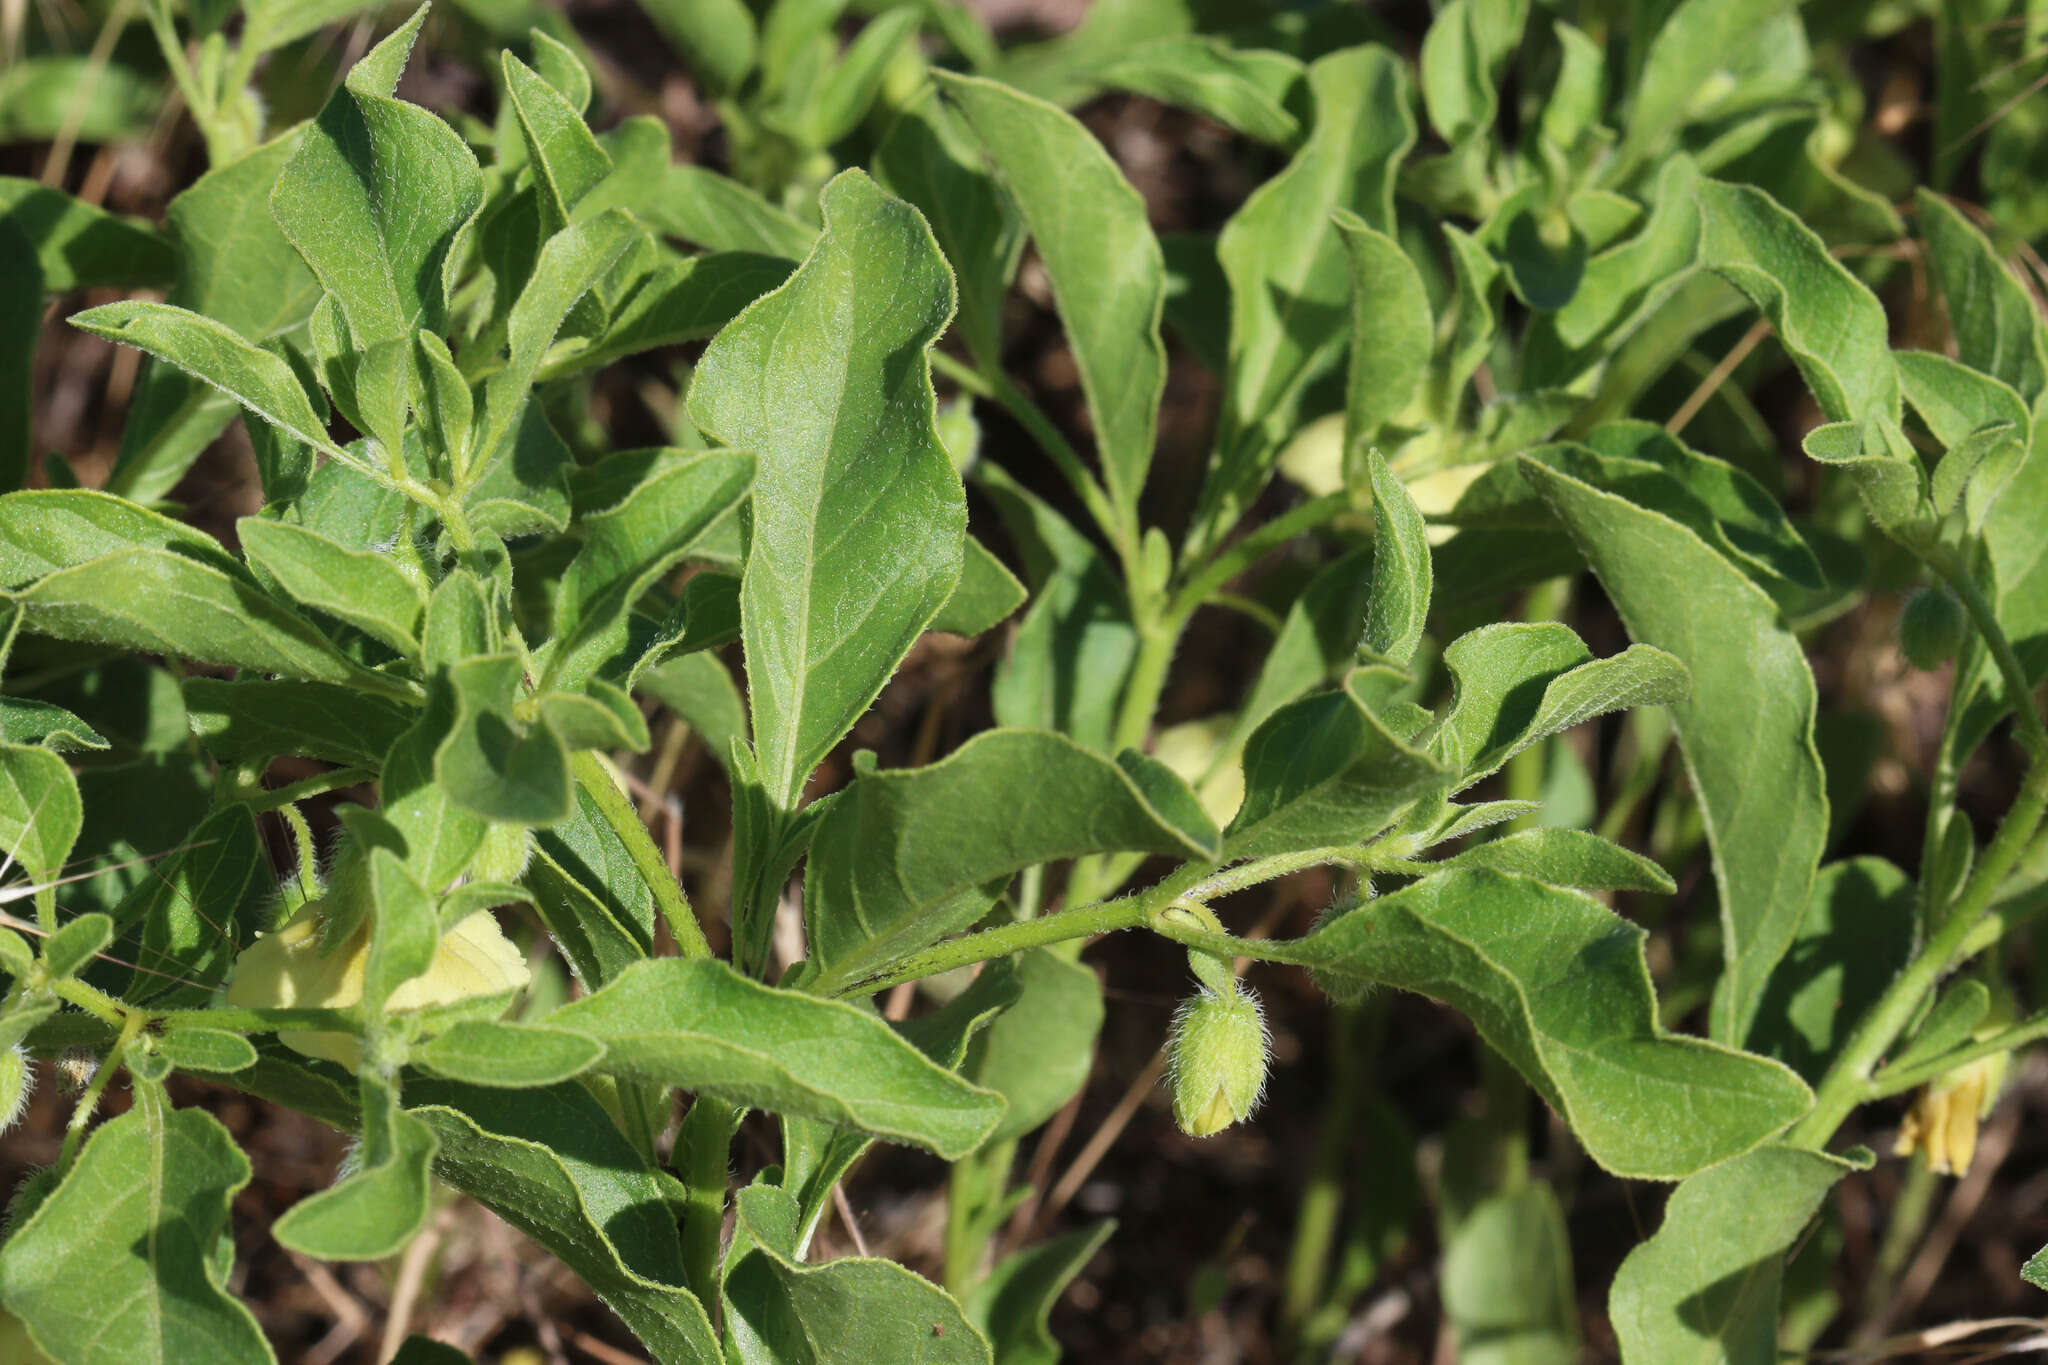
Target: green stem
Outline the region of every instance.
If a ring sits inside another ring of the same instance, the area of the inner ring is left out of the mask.
[[[614,830],[654,897],[684,958],[708,958],[713,955],[697,918],[679,882],[632,805],[593,753],[586,751],[577,753],[571,763],[579,786],[590,796],[604,820]]]
[[[2048,758],[2048,727],[2033,702],[2033,688],[1995,615],[1995,610],[1966,570],[1948,554],[1926,555],[1929,565],[1947,581],[1969,613],[2002,678],[2007,694],[2006,701],[2013,711],[2023,747],[2036,763]]]
[[[1905,1092],[1957,1068],[1984,1057],[2012,1051],[2031,1042],[2048,1036],[2048,1014],[2042,1014],[1984,1039],[1978,1040],[1929,1061],[1883,1071],[1869,1082],[1864,1095],[1864,1099],[1878,1099]]]
[[[2048,759],[2036,758],[2018,796],[1955,903],[1915,960],[1900,974],[1858,1026],[1823,1078],[1813,1111],[1791,1131],[1790,1141],[1817,1147],[1825,1144],[1865,1095],[1872,1071],[1915,1013],[1923,997],[1934,988],[1951,967],[2006,876],[2025,851],[2048,808]]]
[[[1179,639],[1181,623],[1155,620],[1141,624],[1139,648],[1123,694],[1112,734],[1112,751],[1141,747],[1152,724]]]
[[[253,813],[287,810],[297,802],[372,780],[378,775],[372,769],[351,767],[314,775],[283,787],[266,790],[246,803]]]
[[[131,1017],[115,1000],[96,989],[74,979],[66,978],[50,982],[50,988],[59,998],[92,1015],[115,1029],[124,1029]]]
[[[1366,1094],[1363,1012],[1359,1006],[1339,1006],[1333,1010],[1332,1046],[1328,1076],[1329,1106],[1323,1117],[1310,1176],[1298,1204],[1296,1226],[1285,1277],[1281,1313],[1287,1332],[1298,1339],[1305,1322],[1322,1301],[1329,1261],[1343,1211],[1345,1159]]]
[[[676,1141],[675,1160],[688,1191],[683,1213],[682,1237],[686,1283],[707,1307],[720,1303],[718,1275],[731,1144],[745,1109],[700,1095],[683,1121]]]
[[[1259,559],[1304,532],[1327,523],[1351,509],[1351,499],[1340,492],[1312,499],[1265,523],[1219,551],[1184,582],[1167,611],[1168,618],[1184,619]]]
[[[71,1114],[62,1143],[56,1168],[60,1176],[70,1170],[99,1101],[112,1077],[119,1067],[127,1047],[141,1031],[144,1019],[140,1013],[128,1016],[122,1024],[119,1033]]]

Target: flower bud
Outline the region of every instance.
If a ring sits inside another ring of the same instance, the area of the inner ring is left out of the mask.
[[[1191,1137],[1207,1137],[1249,1116],[1256,1108],[1262,1095],[1268,1065],[1269,1042],[1258,998],[1246,987],[1234,984],[1226,994],[1204,989],[1183,1003],[1176,1015],[1168,1047],[1168,1076],[1176,1123]]]
[[[1904,1157],[1917,1150],[1923,1153],[1929,1170],[1939,1174],[1967,1175],[1973,1160],[1980,1122],[1996,1104],[2009,1062],[2009,1055],[2001,1053],[1970,1062],[1924,1085],[1901,1124],[1893,1154]]]
[[[1955,657],[1968,634],[1968,621],[1962,606],[1947,588],[1937,586],[1919,589],[1907,602],[1898,621],[1898,636],[1901,652],[1913,667],[1922,671],[1932,671]]]

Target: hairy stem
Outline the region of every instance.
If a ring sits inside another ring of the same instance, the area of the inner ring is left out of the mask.
[[[651,890],[683,958],[707,958],[713,955],[685,892],[632,805],[593,753],[580,751],[571,762],[578,784],[592,799],[604,820],[617,834],[641,876]]]

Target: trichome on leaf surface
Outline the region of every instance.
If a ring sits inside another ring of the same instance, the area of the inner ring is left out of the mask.
[[[526,1234],[617,1316],[590,1325],[665,1365],[1056,1361],[1050,1315],[1114,1230],[1067,1213],[1111,1139],[1150,1101],[1192,1139],[1266,1129],[1293,1201],[1197,1208],[1174,1313],[1196,1323],[1224,1303],[1237,1238],[1278,1234],[1286,1262],[1229,1317],[1245,1359],[1357,1360],[1402,1266],[1419,1267],[1446,1344],[1464,1362],[1769,1362],[1825,1344],[1902,1352],[1901,1272],[2047,1015],[2028,1013],[2047,881],[2048,346],[2029,241],[2048,227],[2031,175],[2038,5],[1450,0],[1414,32],[1353,6],[1101,0],[1069,34],[1016,42],[957,1],[668,0],[564,10],[471,0],[402,17],[366,0],[123,0],[1,19],[0,120],[15,178],[0,177],[0,888],[0,1117],[61,1090],[62,1137],[11,1193],[0,1243],[0,1349],[9,1361],[260,1364],[290,1351],[237,1288],[254,1237],[313,1262],[392,1262],[406,1286],[376,1356],[424,1365],[499,1346],[403,1337],[455,1194]],[[261,1172],[216,1112],[232,1098],[346,1134],[342,1171],[252,1229],[242,1193]],[[1106,118],[1158,110],[1222,151],[1213,222],[1165,233]],[[945,1162],[942,1228],[870,1256],[845,1192],[878,1142]],[[1144,958],[1177,979],[1178,1012],[1134,1004],[1160,1053],[1106,1116],[1082,1103],[1118,999],[1097,968]],[[1379,1072],[1412,1021],[1430,1021],[1475,1102],[1406,1116]],[[113,150],[187,131],[195,163],[152,221],[107,210]],[[1854,74],[1931,32],[1931,159]],[[1897,753],[1842,680],[1876,656],[1938,722]],[[116,452],[34,453],[58,422],[45,387],[85,383],[120,423]],[[1860,1291],[1846,1292],[1840,1194],[1897,1190]],[[1881,773],[1912,794],[1913,837],[1872,837]],[[1139,1360],[1161,1340],[1104,1310],[1100,1359]],[[699,102],[666,123],[634,73],[652,60]],[[1632,1241],[1586,1210],[1626,1180],[1645,1215]],[[664,54],[618,60],[580,22],[641,34]],[[1059,1168],[1079,1114],[1103,1126]]]

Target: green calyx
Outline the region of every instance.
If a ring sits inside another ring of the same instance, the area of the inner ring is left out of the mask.
[[[1269,1059],[1269,1042],[1259,1001],[1250,989],[1234,984],[1224,994],[1205,988],[1184,1003],[1176,1016],[1168,1046],[1168,1074],[1176,1123],[1191,1137],[1208,1137],[1250,1116],[1262,1097]]]
[[[1919,589],[1907,602],[1898,621],[1898,638],[1901,652],[1913,667],[1922,671],[1932,671],[1955,657],[1967,636],[1969,625],[1963,607],[1946,587],[1936,586]]]

